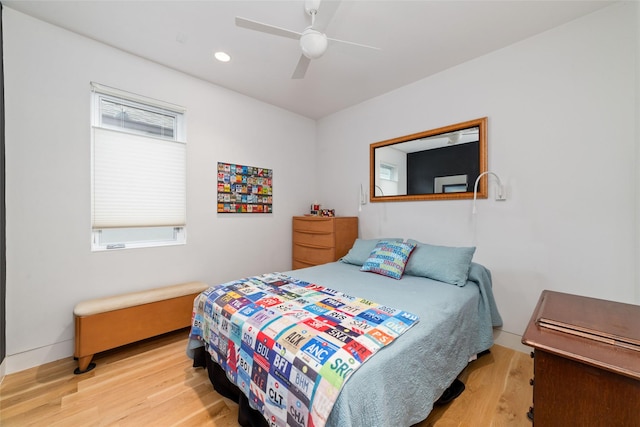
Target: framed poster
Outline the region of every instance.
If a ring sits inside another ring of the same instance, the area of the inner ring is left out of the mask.
[[[228,163],[218,162],[217,185],[217,213],[273,213],[273,189],[272,185],[273,171],[269,169]]]

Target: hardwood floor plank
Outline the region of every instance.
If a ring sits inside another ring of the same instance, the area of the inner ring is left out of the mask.
[[[0,425],[9,427],[40,426],[178,426],[191,427],[196,426],[237,427],[238,405],[214,392],[205,369],[192,367],[192,362],[186,355],[187,331],[183,330],[96,355],[96,368],[84,374],[74,376],[73,371],[78,364],[70,358],[6,376],[0,388]],[[469,364],[459,377],[466,385],[465,391],[450,404],[435,408],[427,419],[415,427],[484,426],[531,427],[526,415],[532,399],[532,389],[529,384],[534,367],[529,355],[495,345],[489,354]]]
[[[184,388],[170,400],[166,400],[157,405],[149,405],[147,410],[143,411],[138,411],[127,414],[120,424],[123,427],[130,426],[134,427],[146,424],[151,425],[173,425],[190,416],[195,412],[201,411],[205,407],[212,411],[215,419],[215,415],[222,415],[229,410],[226,404],[221,397],[210,392],[211,385],[202,383],[193,388]]]
[[[54,427],[68,427],[72,426],[93,427],[98,427],[100,418],[98,408],[96,407],[91,407],[75,413],[69,412],[64,412],[63,417],[52,419],[49,426]]]
[[[528,381],[533,377],[533,370],[531,361],[529,355],[523,353],[515,352],[513,356],[510,360],[508,374],[505,380],[502,394],[500,395],[493,420],[493,425],[519,425],[527,426],[531,423],[526,416],[528,409],[532,404],[532,388]]]
[[[222,397],[226,407],[226,411],[219,411],[217,407],[203,407],[202,410],[196,412],[172,425],[176,427],[207,426],[224,427],[238,427],[237,416],[238,418],[238,405],[234,402],[226,398]]]
[[[87,385],[82,382],[78,384],[78,393],[64,397],[62,404],[65,405],[73,404],[76,400],[85,396],[99,395],[106,392],[109,393],[123,391],[128,395],[135,389],[141,389],[149,392],[153,392],[157,389],[161,389],[165,381],[177,381],[183,379],[183,373],[175,369],[176,367],[180,368],[179,362],[184,362],[183,356],[180,355],[163,360],[142,365],[137,364],[118,371],[112,372],[105,376],[102,382],[102,374],[90,379],[91,383]]]
[[[127,372],[133,370],[140,374],[150,372],[170,363],[187,359],[186,354],[179,354],[181,349],[184,353],[185,343],[174,343],[166,344],[156,349],[151,349],[145,350],[141,349],[142,353],[129,355],[123,354],[123,358],[114,361],[112,355],[104,359],[100,358],[95,359],[100,363],[94,370],[81,375],[86,376],[78,385],[79,390],[90,388],[96,385],[104,386],[106,382],[120,381],[123,376],[128,376]]]
[[[52,407],[59,407],[60,403],[64,396],[71,395],[76,392],[77,389],[74,383],[45,383],[39,388],[30,387],[23,393],[12,394],[5,402],[4,395],[0,404],[1,420],[9,420],[16,416],[20,416],[24,414],[32,418],[37,418],[39,413],[45,414],[51,411]]]
[[[458,378],[465,383],[465,391],[456,399],[447,405],[436,407],[425,421],[420,423],[415,427],[483,426],[531,427],[531,423],[525,415],[532,401],[532,388],[529,383],[533,370],[533,364],[528,355],[499,346],[494,345],[490,353],[470,363]]]

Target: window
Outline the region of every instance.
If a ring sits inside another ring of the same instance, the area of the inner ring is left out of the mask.
[[[380,179],[392,181],[397,181],[397,169],[395,166],[388,164],[381,163],[380,166]]]
[[[186,242],[186,140],[183,108],[100,85],[92,83],[92,250],[96,251],[103,250],[182,244]]]

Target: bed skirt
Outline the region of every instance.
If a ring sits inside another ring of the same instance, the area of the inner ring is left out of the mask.
[[[216,391],[223,396],[239,404],[238,424],[243,427],[269,427],[268,423],[259,411],[251,408],[248,399],[241,391],[238,387],[229,381],[224,371],[218,364],[214,362],[206,351],[204,346],[194,349],[193,367],[201,367],[206,368],[211,383]],[[460,380],[456,379],[453,383],[434,404],[434,406],[441,406],[449,403],[460,395],[465,390],[465,385]],[[488,353],[491,351],[487,350],[476,355],[479,357]]]
[[[218,364],[214,362],[203,346],[194,349],[193,367],[202,367],[207,369],[208,375],[213,387],[219,394],[239,404],[238,424],[243,427],[269,427],[269,425],[260,412],[250,407],[248,399],[241,391],[238,387],[229,381],[224,371]]]

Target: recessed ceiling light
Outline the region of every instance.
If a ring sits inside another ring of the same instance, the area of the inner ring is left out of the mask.
[[[214,56],[218,61],[223,62],[229,62],[231,59],[230,55],[225,52],[221,51],[217,51],[219,52],[215,52]]]

